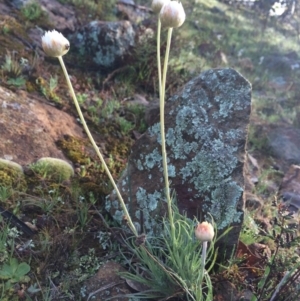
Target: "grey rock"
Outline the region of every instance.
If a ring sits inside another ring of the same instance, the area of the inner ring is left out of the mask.
[[[245,202],[246,208],[255,209],[259,209],[263,207],[263,203],[261,199],[259,199],[256,195],[249,192],[246,192],[245,197]]]
[[[44,0],[40,0],[40,5],[41,3],[42,8],[46,13],[48,19],[50,23],[55,24],[55,29],[59,31],[65,31],[67,30],[73,32],[75,31],[78,25],[78,21],[76,17],[76,13],[74,7],[65,3],[63,4],[56,0],[50,0],[52,1]]]
[[[135,2],[132,0],[120,0],[116,3],[118,4],[123,3],[121,4],[131,5],[135,5]]]
[[[12,2],[11,0],[11,5],[19,9],[20,9],[31,2],[33,1],[31,0],[13,0]]]
[[[292,70],[300,68],[299,67],[300,61],[297,55],[296,54],[295,56],[293,52],[285,54],[279,53],[270,54],[263,58],[262,64],[261,65],[266,69],[272,73],[275,74],[280,74],[282,77],[282,74],[289,74]]]
[[[116,13],[119,19],[126,20],[128,20],[132,22],[137,24],[147,19],[153,15],[153,13],[151,9],[147,7],[143,6],[137,5],[131,0],[119,0],[116,4]]]
[[[291,164],[300,164],[300,151],[299,153],[300,146],[300,130],[292,127],[284,127],[280,126],[282,127],[277,127],[272,130],[268,133],[268,138],[270,149],[273,155],[278,158],[290,163]]]
[[[300,207],[300,166],[298,165],[291,165],[289,169],[285,174],[281,184],[280,187],[280,193],[283,203],[287,207],[292,211],[294,212],[299,211]]]
[[[234,226],[226,240],[226,246],[230,251],[237,242],[243,218],[244,201],[243,197],[244,179],[243,172],[247,126],[249,121],[251,97],[251,84],[232,68],[208,70],[186,84],[183,89],[168,100],[165,109],[165,121],[169,176],[171,183],[171,188],[176,194],[179,210],[186,213],[188,217],[202,219],[208,217],[208,213],[212,214],[220,233],[230,226]],[[166,214],[166,204],[164,198],[164,187],[161,149],[160,128],[157,115],[157,121],[134,145],[129,159],[127,168],[117,184],[127,204],[131,215],[139,230],[149,234],[154,233],[158,218]],[[106,208],[112,215],[115,220],[122,223],[123,214],[116,195],[113,191],[106,201]]]
[[[109,70],[120,67],[126,63],[128,58],[131,56],[131,52],[135,44],[135,39],[136,33],[131,23],[127,21],[107,22],[101,21],[91,21],[88,25],[81,29],[71,37],[71,43],[85,59],[85,63],[87,67],[101,67],[106,70]]]
[[[119,263],[113,262],[108,262],[101,266],[96,274],[87,280],[85,282],[83,286],[86,289],[85,292],[84,300],[88,300],[99,301],[112,299],[122,301],[127,301],[132,300],[127,296],[131,293],[126,283],[119,274],[126,271]]]

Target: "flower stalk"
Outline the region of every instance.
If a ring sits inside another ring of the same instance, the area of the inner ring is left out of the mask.
[[[162,154],[163,168],[165,187],[165,193],[167,201],[168,212],[169,220],[171,228],[171,234],[174,239],[175,237],[175,227],[173,218],[172,201],[170,194],[170,187],[168,173],[167,154],[166,150],[165,131],[164,113],[165,101],[165,93],[166,81],[169,57],[172,33],[173,31],[173,27],[180,27],[184,23],[185,19],[185,13],[183,9],[182,4],[176,1],[162,0],[153,0],[152,7],[155,13],[159,13],[158,23],[157,44],[157,60],[158,66],[159,88],[160,110],[160,124],[161,142]],[[160,39],[161,25],[168,28],[167,41],[163,70],[163,74],[161,76],[160,48]]]
[[[195,229],[195,234],[196,238],[202,242],[202,249],[201,264],[199,278],[199,284],[201,287],[205,273],[205,270],[206,258],[208,241],[212,241],[214,236],[215,235],[213,225],[205,221],[203,222],[198,224]]]
[[[120,202],[122,208],[124,212],[124,214],[127,218],[128,225],[135,236],[139,236],[138,235],[137,231],[131,219],[121,194],[105,161],[87,125],[85,119],[83,115],[76,96],[66,68],[62,57],[63,56],[59,56],[58,59],[62,68],[65,77],[72,97],[78,114],[83,126],[90,141],[100,160],[116,192],[118,198]]]
[[[42,46],[46,54],[53,57],[57,57],[59,61],[66,79],[67,83],[69,89],[79,116],[85,131],[104,168],[116,192],[117,196],[119,200],[125,216],[129,227],[136,237],[138,235],[137,231],[131,219],[124,201],[120,192],[115,182],[99,149],[86,123],[85,119],[83,115],[71,82],[66,68],[62,56],[64,55],[69,51],[70,45],[68,40],[60,33],[54,30],[46,32],[42,38]]]
[[[160,125],[161,139],[162,155],[163,167],[165,187],[165,192],[167,200],[168,212],[169,219],[171,227],[171,232],[173,237],[175,234],[172,206],[172,202],[170,194],[170,188],[168,175],[167,152],[166,152],[165,129],[164,113],[165,101],[165,92],[166,80],[168,64],[171,40],[173,28],[169,28],[168,31],[166,51],[165,55],[161,86],[160,91]]]

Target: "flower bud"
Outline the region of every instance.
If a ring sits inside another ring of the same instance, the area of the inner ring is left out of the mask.
[[[195,229],[195,234],[196,238],[203,242],[206,241],[212,241],[212,240],[214,236],[214,229],[212,225],[212,224],[209,223],[205,221],[206,222],[198,223],[198,224]]]
[[[169,28],[174,28],[179,27],[184,23],[186,15],[185,14],[182,4],[176,1],[170,1],[163,5],[163,6],[160,11],[160,19],[162,26]]]
[[[70,44],[68,40],[60,33],[55,30],[51,30],[53,31],[47,31],[42,37],[42,46],[44,51],[48,56],[57,57],[65,55],[69,50],[70,48]]]
[[[160,11],[164,4],[167,4],[165,3],[170,2],[170,0],[153,0],[152,3],[151,7],[155,14],[159,14]]]

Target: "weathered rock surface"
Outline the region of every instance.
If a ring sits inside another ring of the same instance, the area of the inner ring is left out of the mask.
[[[126,60],[130,56],[130,52],[135,45],[135,31],[131,23],[127,21],[107,22],[101,21],[92,21],[86,26],[78,31],[71,40],[71,44],[85,57],[87,66],[93,67],[98,66],[107,69],[111,69],[122,66]]]
[[[15,0],[11,1],[7,1],[7,4],[12,7],[19,9],[21,9],[29,5],[33,2],[40,6],[41,9],[45,15],[49,24],[53,24],[56,30],[61,31],[68,30],[72,32],[75,31],[76,27],[78,23],[74,7],[71,5],[66,4],[68,3],[63,3],[63,4],[56,0],[50,0],[52,1],[44,0],[33,1],[31,0]],[[53,28],[48,28],[51,29]]]
[[[278,53],[270,54],[262,59],[262,61],[261,65],[266,69],[275,74],[285,74],[291,72],[292,70],[299,69],[300,65],[299,55],[295,52],[291,52],[284,55],[282,53]]]
[[[281,194],[283,200],[287,206],[291,208],[289,209],[294,212],[299,211],[300,207],[300,166],[298,165],[291,165],[289,169],[286,174],[285,174],[281,184],[280,194]]]
[[[153,13],[151,9],[147,7],[136,5],[133,0],[119,0],[116,4],[117,16],[122,19],[124,20],[128,20],[135,23],[139,23],[144,20],[150,17],[151,13]]]
[[[40,3],[42,8],[46,13],[50,23],[55,25],[55,29],[59,31],[63,31],[68,30],[72,32],[74,32],[78,24],[75,11],[73,7],[72,6],[65,3],[63,4],[58,1],[54,0],[49,1],[47,0],[40,0]]]
[[[119,263],[113,262],[108,262],[99,269],[96,275],[87,280],[84,284],[86,288],[85,300],[90,300],[99,301],[106,300],[111,298],[116,300],[125,301],[131,299],[125,295],[131,293],[125,281],[118,273],[126,271]]]
[[[244,181],[243,170],[246,138],[250,112],[251,94],[251,87],[248,81],[233,69],[215,69],[204,72],[186,84],[182,90],[168,100],[165,110],[165,120],[169,175],[172,190],[176,193],[178,205],[181,212],[186,212],[190,218],[197,217],[200,221],[210,212],[221,231],[230,226],[234,227],[226,241],[227,247],[236,244],[243,219],[244,200],[243,195]],[[158,218],[165,214],[164,186],[162,165],[159,122],[157,122],[136,142],[130,155],[127,168],[118,185],[128,206],[131,215],[140,231],[153,232]],[[109,197],[106,204],[106,208],[118,222],[122,222],[123,213],[114,192]]]
[[[0,87],[0,134],[1,138],[0,149],[0,158],[12,160],[22,165],[31,163],[42,157],[50,157],[66,159],[61,150],[60,151],[54,142],[66,135],[78,137],[83,137],[82,129],[74,117],[70,116],[69,114],[30,96],[30,97],[24,92],[20,92],[19,95],[3,87]]]
[[[268,133],[269,146],[270,146],[272,154],[277,158],[281,159],[290,164],[300,164],[300,151],[299,153],[300,145],[300,130],[296,128],[292,127],[284,127],[280,126],[275,128]]]

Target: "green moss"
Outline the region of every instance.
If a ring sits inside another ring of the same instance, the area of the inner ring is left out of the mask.
[[[0,157],[0,186],[8,187],[9,188],[13,188],[17,190],[22,191],[26,190],[27,186],[23,172],[23,170],[22,166],[17,163],[8,160],[2,159]]]
[[[63,160],[55,158],[45,157],[40,159],[35,163],[30,166],[31,170],[32,170],[37,174],[43,178],[50,180],[59,182],[63,182],[65,180],[69,180],[73,175],[74,177],[74,171],[72,166],[67,162]]]
[[[64,153],[72,162],[80,164],[79,179],[79,184],[84,192],[91,192],[98,196],[106,195],[112,190],[110,181],[98,157],[90,145],[89,141],[74,137],[66,136],[57,142],[58,146],[62,149]],[[129,137],[114,137],[117,129],[113,126],[108,124],[106,127],[101,128],[101,132],[103,133],[103,137],[106,141],[106,153],[110,155],[108,159],[105,155],[104,157],[111,173],[115,179],[120,176],[121,173],[124,169],[127,161],[126,160],[132,141]]]
[[[66,135],[63,139],[57,141],[57,145],[61,148],[65,155],[74,163],[85,164],[89,162],[89,156],[87,152],[85,150],[85,146],[87,142],[82,139]]]

